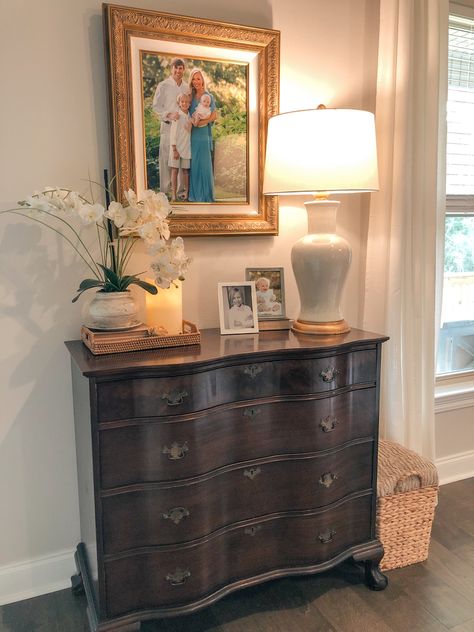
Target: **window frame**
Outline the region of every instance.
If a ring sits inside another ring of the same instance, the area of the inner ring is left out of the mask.
[[[435,413],[472,406],[474,402],[474,368],[469,370],[435,374]],[[445,216],[474,216],[474,194],[463,195],[457,194],[446,194],[446,203]],[[468,6],[450,2],[449,7],[449,18],[454,17],[468,19],[474,21],[474,6]],[[444,280],[444,260],[443,262],[443,282]]]

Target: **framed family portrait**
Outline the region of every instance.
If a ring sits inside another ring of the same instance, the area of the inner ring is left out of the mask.
[[[258,327],[257,304],[255,284],[251,282],[237,281],[239,282],[222,282],[218,284],[218,299],[221,334],[259,333]]]
[[[278,319],[286,318],[285,311],[284,270],[280,267],[271,267],[267,268],[246,268],[246,280],[255,282],[258,320]]]
[[[264,196],[262,192],[268,117],[278,113],[279,101],[279,62],[280,32],[273,30],[234,25],[196,18],[105,4],[104,11],[108,65],[114,181],[117,197],[121,201],[124,192],[131,188],[140,195],[150,189],[165,194],[173,204],[171,227],[173,235],[278,234],[278,209],[276,196]]]

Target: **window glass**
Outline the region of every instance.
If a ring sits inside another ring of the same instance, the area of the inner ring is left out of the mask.
[[[437,374],[447,374],[474,370],[474,20],[450,15],[448,62],[447,149],[445,248],[443,299],[437,365]]]

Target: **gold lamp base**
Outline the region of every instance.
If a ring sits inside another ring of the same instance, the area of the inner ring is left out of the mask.
[[[294,321],[292,328],[295,332],[307,334],[321,334],[325,335],[342,334],[349,332],[351,328],[345,320],[343,319],[337,321],[323,322],[311,322],[298,319]]]

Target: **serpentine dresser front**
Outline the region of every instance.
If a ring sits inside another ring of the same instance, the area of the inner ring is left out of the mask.
[[[339,336],[314,336],[274,330],[253,335],[221,336],[217,330],[203,330],[201,345],[94,357],[80,341],[67,342],[72,359],[81,534],[76,556],[78,575],[73,577],[73,589],[86,591],[91,630],[139,631],[141,621],[193,612],[237,589],[282,576],[324,571],[348,558],[364,563],[367,584],[373,589],[383,589],[387,582],[378,567],[384,550],[375,537],[376,483],[380,359],[383,336],[357,330]]]

